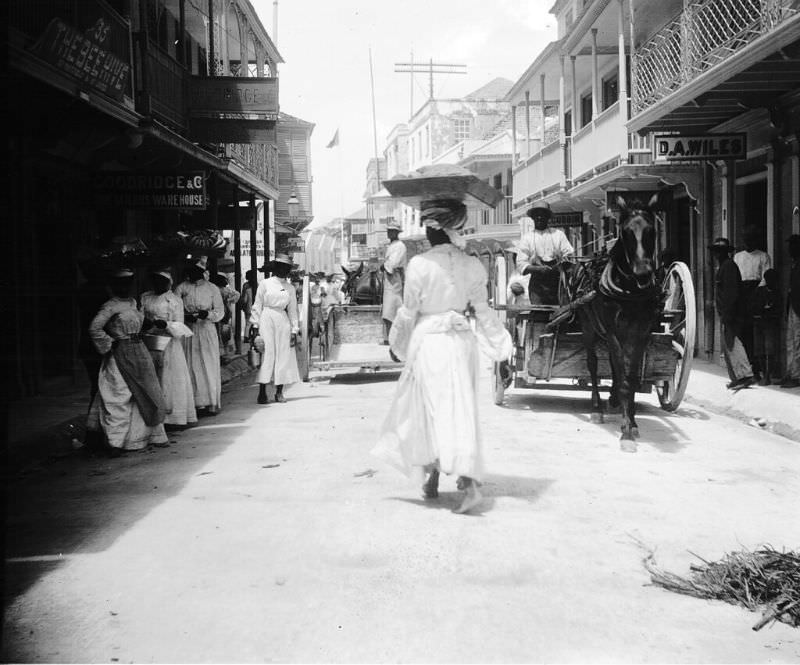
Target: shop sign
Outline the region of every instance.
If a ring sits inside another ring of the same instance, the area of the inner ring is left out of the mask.
[[[193,76],[189,88],[189,106],[192,116],[212,116],[220,114],[257,114],[263,119],[277,120],[278,112],[278,79],[263,77],[207,77]]]
[[[127,29],[98,3],[87,3],[83,8],[85,19],[94,20],[87,29],[81,30],[57,18],[52,19],[45,30],[30,51],[36,55],[80,82],[118,101],[128,92],[131,67],[128,57],[121,57],[118,53],[128,53]]]
[[[747,158],[746,133],[735,133],[733,134],[678,135],[654,135],[653,139],[654,159],[658,161],[673,161],[738,160]]]
[[[114,207],[154,209],[193,210],[205,210],[207,206],[206,175],[204,171],[190,171],[192,172],[165,174],[141,173],[104,173],[98,175],[95,184],[95,190],[99,204]]]
[[[192,141],[203,143],[239,143],[243,144],[256,143],[276,143],[276,122],[272,120],[248,120],[242,119],[194,117],[189,120],[189,130]]]

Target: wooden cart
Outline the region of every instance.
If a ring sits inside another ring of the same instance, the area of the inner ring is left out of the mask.
[[[591,390],[591,381],[586,362],[586,355],[577,318],[570,324],[560,324],[552,331],[547,330],[547,325],[560,306],[518,306],[505,304],[507,275],[502,265],[494,274],[497,281],[494,308],[505,317],[506,325],[514,340],[515,354],[510,363],[513,376],[502,377],[500,363],[494,365],[493,397],[496,404],[502,403],[506,386],[566,390]],[[690,271],[683,262],[675,262],[669,268],[663,282],[664,308],[659,330],[652,332],[640,368],[640,392],[648,393],[655,387],[662,409],[675,411],[682,400],[689,377],[695,344],[696,328],[695,293]],[[599,380],[611,381],[611,369],[606,345],[601,342],[597,347]],[[610,390],[606,383],[601,389]]]
[[[309,277],[304,276],[300,301],[298,305],[302,342],[298,349],[298,365],[302,381],[308,381],[311,371],[327,371],[339,369],[355,369],[374,372],[402,369],[403,363],[391,359],[388,346],[382,344],[384,336],[380,305],[334,305],[325,315],[318,338],[310,336],[312,318]]]

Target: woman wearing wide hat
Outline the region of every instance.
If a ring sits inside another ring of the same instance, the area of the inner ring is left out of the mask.
[[[296,267],[286,254],[277,254],[274,260],[267,263],[259,270],[272,272],[272,276],[260,282],[252,307],[250,320],[252,325],[251,336],[255,338],[261,348],[262,360],[258,375],[259,391],[257,400],[258,404],[266,404],[268,400],[266,389],[267,384],[275,384],[275,402],[286,402],[283,392],[285,385],[300,381],[295,349],[299,330],[297,302],[295,289],[288,279],[291,270]]]

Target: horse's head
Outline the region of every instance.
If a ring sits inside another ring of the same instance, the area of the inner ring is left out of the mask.
[[[350,271],[342,265],[341,267],[345,275],[345,279],[341,289],[345,296],[352,297],[355,293],[355,286],[363,271],[364,265],[362,261],[357,269]]]
[[[612,250],[619,268],[631,278],[639,289],[646,289],[654,286],[655,270],[656,229],[652,209],[658,197],[654,196],[647,206],[637,205],[628,206],[624,199],[618,197],[618,202],[620,209],[620,218],[619,237]]]

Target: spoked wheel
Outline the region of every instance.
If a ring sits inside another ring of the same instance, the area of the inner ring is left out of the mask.
[[[664,280],[663,289],[665,296],[664,319],[664,331],[672,335],[672,347],[678,355],[674,374],[671,378],[655,386],[661,406],[666,411],[675,411],[681,403],[687,385],[692,364],[696,339],[696,314],[695,293],[691,274],[685,263],[675,262],[670,267]]]
[[[311,330],[310,287],[309,278],[307,275],[303,277],[301,300],[299,304],[299,329],[301,333],[298,340],[298,346],[295,348],[300,376],[302,381],[306,382],[309,380],[309,376],[311,361]]]

